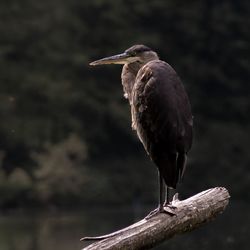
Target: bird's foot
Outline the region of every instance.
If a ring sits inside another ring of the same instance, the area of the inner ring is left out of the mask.
[[[176,215],[176,211],[179,200],[178,197],[178,193],[176,193],[173,197],[172,201],[170,202],[165,201],[162,207],[160,204],[157,208],[149,213],[145,218],[147,220],[152,217],[160,213],[164,213],[168,214],[172,216]]]
[[[177,208],[174,204],[176,203],[170,202],[169,203],[165,201],[163,205],[164,210],[165,208],[172,209],[173,210]]]
[[[174,211],[177,207],[174,206],[170,204],[166,204],[165,206],[164,204],[163,210],[164,208],[164,212],[172,216],[176,215],[176,211]]]
[[[160,213],[164,213],[168,214],[172,216],[176,215],[175,211],[173,210],[177,208],[168,204],[163,206],[157,206],[159,207],[149,213],[145,218],[147,220],[156,215]]]
[[[163,205],[164,207],[168,207],[172,209],[176,209],[179,201],[180,201],[178,197],[178,193],[176,193],[173,197],[172,201],[171,202],[165,201]]]
[[[156,215],[162,212],[163,212],[163,210],[161,211],[160,207],[157,208],[149,213],[145,218],[147,220]]]

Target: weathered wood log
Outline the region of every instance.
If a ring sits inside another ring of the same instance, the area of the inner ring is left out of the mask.
[[[100,241],[94,243],[84,248],[84,250],[96,250],[103,249],[101,250],[126,249],[126,250],[133,249],[149,249],[178,234],[190,231],[211,220],[224,211],[229,201],[230,196],[226,188],[221,187],[217,187],[202,192],[185,200],[181,201],[177,200],[173,201],[175,215],[164,213],[157,214],[148,219],[144,219],[128,227],[108,235],[100,236]],[[93,239],[90,237],[86,237],[81,240],[88,240]]]

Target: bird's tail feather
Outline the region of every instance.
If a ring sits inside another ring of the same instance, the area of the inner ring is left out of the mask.
[[[186,169],[187,157],[186,153],[179,153],[177,159],[177,168],[179,172],[179,180],[180,182],[183,178],[184,173]]]
[[[162,175],[167,186],[176,189],[177,184],[183,177],[184,172],[186,167],[186,160],[187,158],[185,153],[181,153],[177,154],[178,153],[172,153],[174,154],[169,154],[165,155],[159,159],[158,159],[156,163],[158,167],[160,172]]]
[[[158,167],[160,172],[162,175],[166,185],[169,187],[174,188],[175,190],[178,180],[177,163],[177,159],[176,154],[167,154],[157,159],[156,163]]]

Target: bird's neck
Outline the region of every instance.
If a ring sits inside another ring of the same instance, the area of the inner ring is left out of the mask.
[[[144,64],[137,62],[133,62],[135,63],[125,64],[123,67],[121,78],[122,78],[122,82],[124,93],[124,97],[128,99],[130,104],[131,104],[132,100],[132,92],[135,81],[137,74],[140,69]]]

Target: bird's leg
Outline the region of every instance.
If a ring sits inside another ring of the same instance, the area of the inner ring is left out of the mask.
[[[167,206],[171,206],[172,201],[171,200],[171,189],[167,186],[166,190],[166,194],[165,198],[164,207]]]
[[[159,174],[159,204],[157,208],[149,213],[145,218],[146,219],[148,219],[155,215],[159,213],[163,213],[165,212],[169,213],[169,212],[165,210],[164,205],[166,189],[165,188],[165,184],[162,176],[160,172],[158,172]]]
[[[159,204],[158,206],[159,212],[163,212],[164,210],[164,202],[166,190],[165,184],[162,176],[160,172],[159,173]]]
[[[170,202],[170,189],[168,186],[166,189],[166,197],[165,201],[164,206],[168,205]]]
[[[157,208],[149,213],[145,218],[146,219],[148,219],[155,215],[159,213],[164,212],[164,206],[165,186],[163,178],[160,172],[161,171],[158,171],[159,181],[159,204]]]
[[[166,189],[166,197],[163,207],[164,205],[164,210],[167,214],[168,213],[172,215],[175,215],[176,214],[175,211],[172,211],[177,208],[172,204],[172,201],[170,201],[170,189],[168,186]]]

